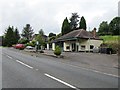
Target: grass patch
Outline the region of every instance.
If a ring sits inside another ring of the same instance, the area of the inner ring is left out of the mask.
[[[120,36],[113,36],[107,35],[105,36],[101,36],[99,37],[104,40],[102,41],[105,43],[118,43],[118,37],[120,37]]]

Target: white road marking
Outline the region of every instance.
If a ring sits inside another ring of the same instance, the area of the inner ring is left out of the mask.
[[[32,69],[34,68],[18,60],[15,61],[31,69]]]
[[[6,56],[11,59],[12,59],[12,57],[8,55]]]
[[[71,88],[76,89],[78,90],[78,88],[75,87],[76,86],[71,85],[55,77],[54,77],[46,73],[44,75],[48,77],[51,78]],[[79,90],[80,90],[80,89]]]

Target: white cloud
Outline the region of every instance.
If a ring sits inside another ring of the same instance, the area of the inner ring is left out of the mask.
[[[6,26],[12,25],[16,27],[21,31],[24,26],[29,22],[34,29],[35,33],[36,33],[42,28],[45,32],[47,34],[50,32],[59,33],[61,28],[61,25],[65,17],[68,17],[68,20],[72,13],[77,11],[81,18],[81,16],[84,16],[87,22],[88,26],[89,27],[93,28],[94,27],[98,27],[99,24],[104,20],[110,21],[113,17],[117,16],[117,4],[119,0],[68,0],[70,1],[66,0],[0,0],[0,12],[2,12],[2,14],[0,14],[0,25],[2,25],[0,28],[2,30],[0,33],[0,34],[8,27]]]

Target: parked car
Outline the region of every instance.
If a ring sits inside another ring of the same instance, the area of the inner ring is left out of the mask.
[[[16,44],[14,47],[14,48],[22,50],[26,47],[25,46],[24,44]]]
[[[96,47],[94,48],[93,49],[93,53],[99,53],[100,51],[101,50],[97,47]]]
[[[33,47],[31,46],[27,46],[26,49],[33,49]]]

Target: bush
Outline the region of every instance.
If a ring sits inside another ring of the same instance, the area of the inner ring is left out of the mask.
[[[103,47],[113,48],[112,49],[112,54],[114,54],[118,53],[119,45],[119,43],[104,43],[100,46]]]
[[[119,45],[118,43],[110,43],[108,44],[109,48],[112,48],[113,52],[111,53],[115,54],[118,53],[118,49]]]
[[[35,47],[36,43],[36,41],[32,40],[34,41],[32,41],[28,43],[24,45],[26,46],[30,46]]]
[[[60,56],[61,54],[61,48],[58,46],[56,46],[54,53],[56,56]]]
[[[18,40],[18,43],[23,44],[25,44],[29,42],[30,41],[24,38],[20,38],[22,39]]]

